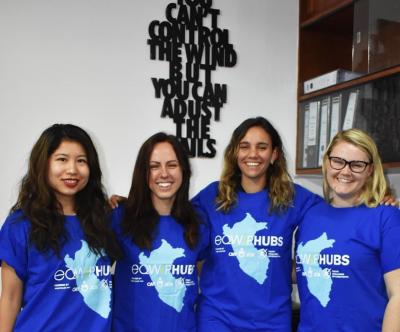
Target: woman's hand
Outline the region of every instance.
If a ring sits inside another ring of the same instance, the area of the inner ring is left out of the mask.
[[[389,206],[390,205],[392,206],[399,207],[399,202],[396,197],[395,197],[391,195],[386,195],[383,199],[380,204],[383,205]]]
[[[108,202],[112,209],[113,209],[117,208],[119,203],[122,202],[126,201],[127,199],[126,197],[113,194],[113,195],[109,197]]]

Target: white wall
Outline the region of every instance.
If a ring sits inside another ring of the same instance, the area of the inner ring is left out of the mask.
[[[0,4],[0,119],[1,126],[0,139],[2,185],[0,187],[0,219],[4,219],[10,207],[15,201],[19,182],[26,169],[26,161],[33,143],[44,128],[55,122],[78,124],[88,130],[96,142],[102,161],[106,187],[110,193],[127,194],[134,162],[138,148],[149,135],[160,130],[175,132],[172,120],[160,118],[162,100],[155,98],[150,77],[168,77],[168,62],[150,61],[149,49],[146,43],[149,23],[155,19],[164,20],[166,5],[173,0],[142,1],[134,0],[95,1],[87,0],[53,1],[47,0],[26,1],[2,0]],[[297,26],[297,1],[251,0],[213,0],[213,7],[221,10],[218,26],[229,29],[230,39],[239,57],[236,67],[218,69],[213,75],[213,81],[228,84],[228,101],[223,107],[220,122],[211,124],[211,135],[217,139],[217,156],[213,159],[193,159],[192,193],[196,192],[210,181],[218,178],[223,150],[234,127],[249,116],[262,115],[272,120],[284,137],[292,170],[295,150],[295,114]]]
[[[138,148],[147,137],[159,130],[174,132],[172,120],[160,118],[162,99],[155,99],[150,77],[168,77],[168,62],[150,61],[149,49],[146,43],[148,24],[155,19],[163,20],[166,6],[171,0],[96,0],[19,0],[0,0],[0,149],[1,155],[0,220],[4,219],[16,198],[19,181],[25,172],[27,158],[32,145],[44,128],[56,122],[77,124],[88,130],[96,142],[101,157],[106,187],[109,193],[127,194],[134,162]],[[269,118],[282,134],[292,174],[294,170],[296,131],[296,95],[298,0],[213,0],[213,7],[220,9],[219,26],[230,30],[230,40],[239,56],[236,67],[218,69],[213,75],[213,81],[228,84],[228,102],[224,105],[220,122],[211,124],[211,134],[217,141],[217,156],[213,159],[192,159],[193,170],[192,195],[219,175],[223,150],[233,129],[247,117],[261,115]],[[313,191],[319,191],[319,179],[295,178]]]

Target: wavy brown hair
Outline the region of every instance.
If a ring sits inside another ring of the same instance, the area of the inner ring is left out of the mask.
[[[194,248],[198,242],[199,228],[199,221],[195,212],[189,200],[189,191],[191,171],[188,155],[176,137],[162,132],[153,135],[144,142],[139,151],[134,168],[131,186],[128,198],[125,204],[125,211],[122,223],[122,229],[123,233],[131,237],[134,243],[141,249],[151,249],[156,230],[160,216],[154,207],[152,202],[151,191],[148,184],[150,169],[150,158],[156,144],[166,142],[171,145],[177,157],[182,173],[182,184],[178,190],[172,207],[171,214],[184,229],[184,237],[186,242],[190,248]]]
[[[30,156],[27,174],[23,177],[20,187],[17,203],[12,207],[11,212],[21,209],[23,216],[29,220],[31,224],[29,236],[29,241],[36,246],[39,251],[44,252],[52,249],[58,256],[62,247],[69,238],[64,226],[64,216],[62,212],[62,207],[48,183],[48,160],[52,153],[65,141],[77,142],[83,147],[86,153],[90,173],[87,185],[75,195],[75,202],[76,214],[82,227],[85,238],[91,250],[97,254],[102,255],[104,250],[112,259],[120,258],[120,251],[110,226],[110,210],[107,203],[107,199],[101,182],[102,174],[96,149],[89,135],[81,128],[71,124],[54,124],[43,132],[33,147]]]
[[[216,201],[219,209],[227,213],[237,201],[237,192],[241,187],[241,172],[237,162],[238,151],[240,142],[246,134],[249,129],[253,127],[260,127],[270,136],[272,143],[272,148],[276,150],[278,156],[274,163],[269,165],[266,171],[266,188],[268,188],[269,197],[271,202],[269,210],[270,213],[275,212],[281,213],[292,205],[294,194],[294,188],[292,180],[287,170],[287,164],[280,135],[268,120],[262,117],[250,118],[242,122],[234,131],[224,154],[224,165],[220,180],[218,193]]]

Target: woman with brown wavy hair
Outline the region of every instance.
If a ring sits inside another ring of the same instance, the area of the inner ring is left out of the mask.
[[[200,282],[201,293],[198,308],[198,332],[212,331],[224,332],[229,331],[291,331],[291,259],[292,235],[304,212],[320,198],[303,188],[293,183],[287,169],[281,137],[269,121],[261,117],[246,119],[234,131],[224,154],[224,166],[220,181],[212,183],[194,197],[193,202],[210,226],[211,248],[203,266]]]
[[[64,330],[111,331],[111,314],[112,286],[110,268],[113,260],[119,257],[120,251],[111,229],[109,220],[110,212],[101,181],[101,173],[97,152],[89,135],[82,128],[69,124],[55,124],[43,132],[31,151],[28,170],[22,181],[18,198],[0,232],[0,253],[2,277],[2,292],[0,300],[0,328],[1,332],[12,331],[57,331]]]

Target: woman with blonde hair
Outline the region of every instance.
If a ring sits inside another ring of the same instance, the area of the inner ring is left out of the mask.
[[[200,280],[201,293],[198,308],[198,332],[215,331],[262,331],[287,332],[291,331],[291,260],[292,234],[306,210],[322,198],[293,183],[286,167],[286,161],[281,139],[279,134],[269,121],[262,117],[246,119],[235,130],[225,151],[224,166],[220,181],[212,183],[200,192],[192,201],[209,225],[211,247],[204,263]]]
[[[326,201],[316,205],[307,211],[297,233],[296,269],[301,305],[300,322],[298,331],[400,331],[400,211],[393,207],[379,205],[388,190],[377,148],[373,140],[363,131],[356,129],[350,129],[337,134],[328,147],[323,160],[324,194]]]
[[[368,177],[363,190],[361,191],[357,200],[359,204],[363,203],[369,207],[376,207],[383,199],[389,190],[384,174],[380,157],[375,143],[370,136],[361,130],[357,129],[351,129],[339,133],[333,138],[324,155],[324,168],[323,166],[324,179],[323,183],[324,197],[326,201],[331,201],[334,194],[334,191],[328,183],[327,174],[327,165],[326,161],[329,159],[333,149],[338,143],[343,142],[353,145],[365,151],[368,155],[370,159],[370,165],[373,165],[373,172],[370,172],[370,177]],[[331,159],[330,162],[343,164],[343,160]],[[359,166],[357,163],[353,163],[353,167],[358,166],[363,168],[365,164],[361,163]]]

